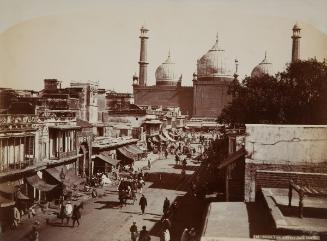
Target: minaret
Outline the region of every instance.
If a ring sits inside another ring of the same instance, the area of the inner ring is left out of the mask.
[[[235,72],[233,76],[235,80],[236,79],[237,79],[239,75],[238,74],[238,68],[239,64],[238,59],[235,59]]]
[[[142,86],[146,86],[147,82],[147,64],[148,66],[147,57],[147,38],[148,40],[147,32],[150,31],[143,26],[140,28],[141,34],[139,38],[141,39],[140,53],[139,68],[139,85]]]
[[[299,60],[300,56],[300,37],[301,39],[300,32],[300,28],[296,23],[293,28],[292,43],[292,62]]]

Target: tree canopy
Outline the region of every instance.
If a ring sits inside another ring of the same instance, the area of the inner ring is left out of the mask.
[[[218,118],[218,122],[238,124],[252,123],[291,124],[327,124],[327,65],[314,59],[304,61],[299,61],[288,64],[286,70],[273,76],[265,75],[253,78],[248,76],[241,82],[235,79],[229,88],[229,93],[233,98],[232,102],[223,109],[222,113]]]

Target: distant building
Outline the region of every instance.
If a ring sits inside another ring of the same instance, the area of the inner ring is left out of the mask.
[[[213,47],[203,56],[198,60],[197,67],[197,74],[194,74],[193,82],[193,86],[182,86],[182,75],[177,76],[175,70],[175,64],[172,59],[170,52],[167,58],[155,71],[156,85],[150,86],[147,85],[147,65],[148,65],[146,52],[148,36],[147,35],[148,30],[142,27],[140,36],[141,42],[140,59],[139,63],[140,73],[139,78],[133,75],[133,92],[136,105],[145,106],[179,107],[183,115],[202,117],[206,117],[217,118],[225,106],[231,101],[231,96],[227,95],[228,85],[233,81],[233,76],[230,71],[225,58],[225,53],[223,49],[219,48],[218,43],[218,37]]]

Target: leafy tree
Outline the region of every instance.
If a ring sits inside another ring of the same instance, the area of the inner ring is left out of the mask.
[[[314,59],[306,61],[299,61],[288,65],[286,71],[283,72],[277,75],[283,87],[282,92],[281,107],[284,112],[284,122],[293,124],[327,124],[327,67],[326,63],[321,63]]]
[[[256,78],[246,77],[241,83],[237,80],[234,80],[229,89],[229,93],[233,96],[232,102],[224,109],[218,119],[218,121],[228,123],[274,123],[297,124],[327,124],[327,67],[325,63],[320,63],[313,59],[306,61],[299,61],[288,65],[285,71],[274,76],[264,75]]]

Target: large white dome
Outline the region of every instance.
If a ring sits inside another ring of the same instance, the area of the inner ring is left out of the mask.
[[[216,42],[210,50],[197,61],[197,71],[198,79],[204,78],[221,77],[230,77],[231,73],[230,69],[226,65],[227,60],[226,57],[225,50],[219,48],[218,43],[218,35],[216,41]]]
[[[167,58],[161,65],[159,65],[155,72],[156,82],[157,85],[177,85],[178,81],[176,80],[175,69],[175,63],[171,60],[170,51]]]

